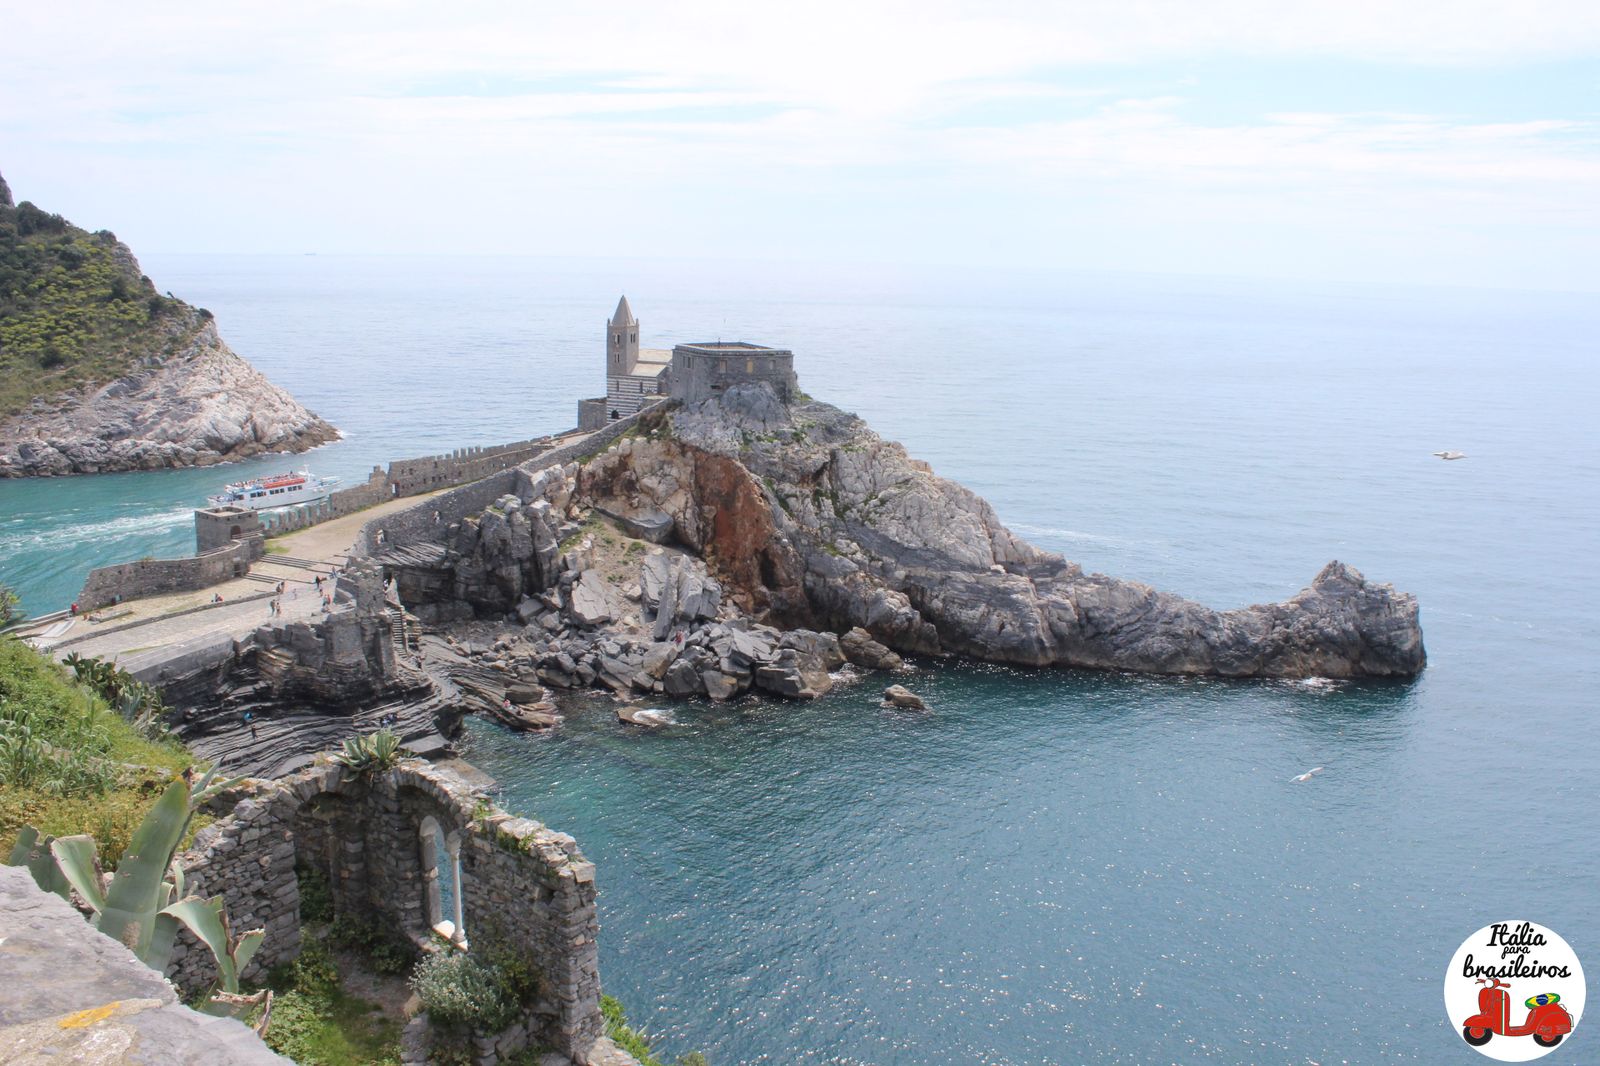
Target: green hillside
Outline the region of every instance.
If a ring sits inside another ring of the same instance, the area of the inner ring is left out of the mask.
[[[108,231],[90,233],[25,201],[17,205],[0,177],[0,418],[18,412],[33,400],[82,385],[112,381],[145,361],[164,357],[179,349],[210,314],[158,293],[129,250]]]

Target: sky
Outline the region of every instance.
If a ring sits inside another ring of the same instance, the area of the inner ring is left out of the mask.
[[[1102,270],[1600,291],[1600,2],[1225,0],[1020,3],[984,2],[496,3],[31,3],[9,0],[0,19],[0,168],[17,196],[124,238],[137,252],[466,253],[948,265],[966,268]]]

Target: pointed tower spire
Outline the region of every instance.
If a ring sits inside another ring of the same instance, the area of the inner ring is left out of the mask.
[[[615,312],[610,321],[614,325],[620,326],[636,323],[625,294],[620,299]]]

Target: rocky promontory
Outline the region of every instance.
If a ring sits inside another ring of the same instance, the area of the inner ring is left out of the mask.
[[[1415,598],[1332,561],[1301,592],[1282,602],[1222,612],[1142,584],[1090,573],[1011,534],[977,494],[940,477],[846,412],[813,400],[785,406],[765,385],[750,385],[687,408],[649,413],[634,433],[582,465],[530,470],[515,492],[478,516],[440,530],[429,548],[395,547],[377,557],[397,575],[405,603],[426,620],[498,619],[524,629],[500,661],[562,688],[603,683],[617,689],[723,696],[753,685],[788,695],[815,694],[829,670],[851,657],[834,634],[872,643],[886,654],[952,655],[1013,664],[1232,677],[1402,677],[1416,675],[1426,663]],[[666,544],[658,548],[636,540],[622,563],[596,558],[597,528]]]
[[[89,233],[26,202],[14,206],[0,179],[0,476],[17,477],[201,466],[274,452],[299,452],[336,439],[339,433],[229,349],[219,336],[211,313],[157,292],[128,248],[107,231]]]

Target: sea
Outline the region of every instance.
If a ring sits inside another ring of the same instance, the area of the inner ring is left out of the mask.
[[[192,551],[191,510],[226,479],[301,465],[356,481],[387,459],[530,437],[572,426],[577,399],[602,391],[604,321],[625,291],[649,344],[740,339],[792,348],[804,391],[861,415],[880,433],[990,500],[1013,531],[1084,566],[1229,608],[1294,595],[1332,558],[1419,597],[1429,663],[1416,681],[1348,684],[1182,679],[922,661],[900,680],[931,703],[925,715],[880,708],[881,675],[848,680],[816,703],[678,704],[662,729],[624,727],[604,701],[579,701],[552,736],[514,735],[472,720],[461,749],[498,782],[501,803],[575,836],[598,867],[601,979],[668,1060],[698,1049],[714,1064],[828,1065],[1475,1062],[1444,1012],[1444,975],[1458,944],[1489,922],[1530,920],[1555,930],[1600,974],[1600,437],[1600,302],[1594,295],[940,267],[516,258],[165,255],[143,261],[159,287],[214,311],[227,342],[346,435],[309,455],[203,470],[0,483],[0,575],[35,613],[66,606],[92,565]],[[1600,1038],[1580,1027],[1546,1062],[1594,1062]]]

